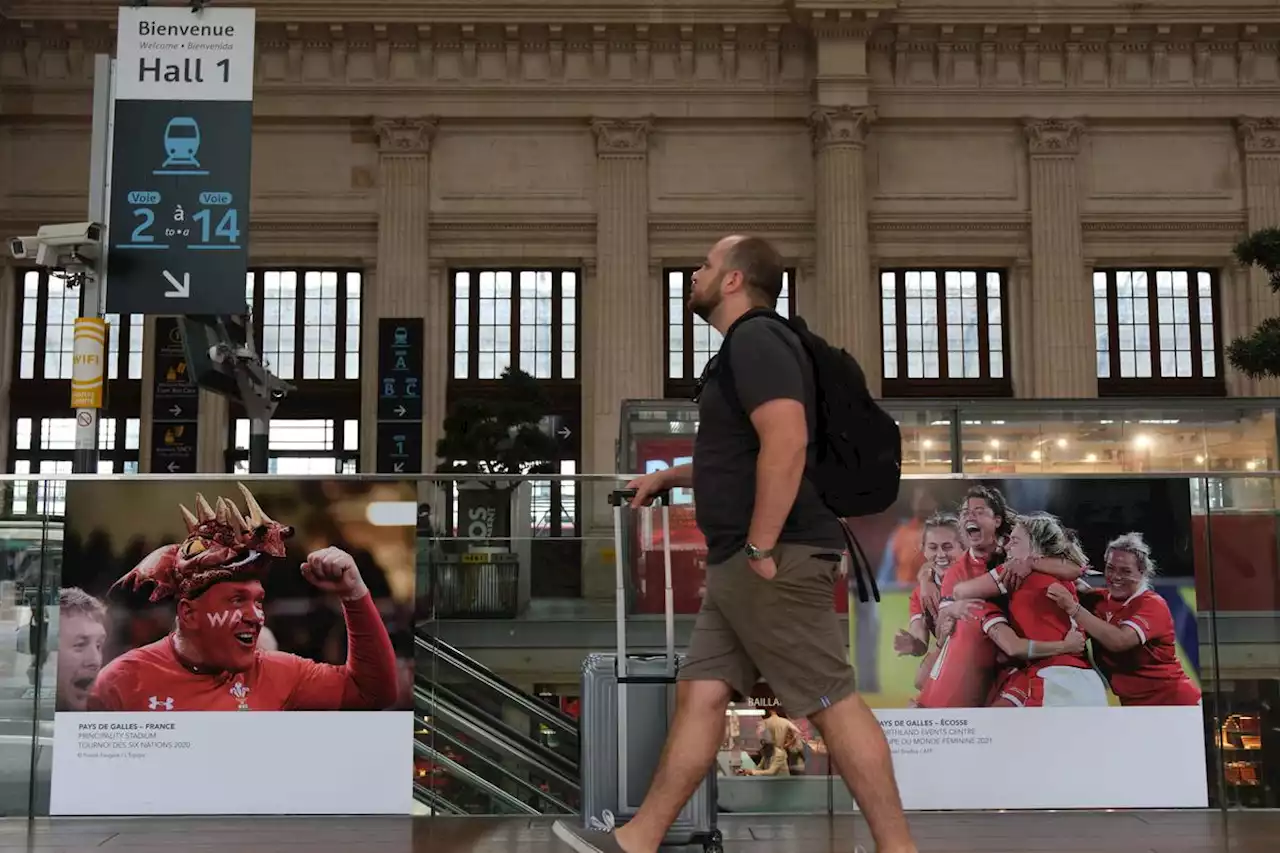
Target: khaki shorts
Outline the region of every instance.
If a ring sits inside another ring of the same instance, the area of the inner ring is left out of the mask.
[[[687,656],[678,674],[681,681],[715,680],[725,682],[741,695],[747,697],[762,674],[792,719],[805,718],[855,693],[855,673],[847,658],[846,641],[833,606],[833,587],[840,567],[831,550],[783,543],[774,550],[778,573],[771,581],[759,577],[741,553],[724,563],[708,566],[705,599],[695,624]]]

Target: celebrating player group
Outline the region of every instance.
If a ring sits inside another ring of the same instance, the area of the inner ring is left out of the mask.
[[[925,560],[911,598],[910,624],[893,639],[896,653],[921,657],[913,706],[928,708],[1107,706],[1107,685],[1122,705],[1195,705],[1201,694],[1178,660],[1173,617],[1163,598],[1149,587],[1157,566],[1141,533],[1129,532],[1106,543],[1102,587],[1094,588],[1084,580],[1091,567],[1075,534],[1049,513],[1016,514],[995,487],[970,487],[957,515],[937,514],[925,521],[921,546]]]

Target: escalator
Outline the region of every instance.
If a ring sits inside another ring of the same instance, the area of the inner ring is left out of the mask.
[[[580,806],[579,730],[575,719],[509,683],[438,637],[420,633],[415,637],[417,674],[414,693],[415,721],[415,798],[431,812],[442,814],[529,815],[576,813]]]

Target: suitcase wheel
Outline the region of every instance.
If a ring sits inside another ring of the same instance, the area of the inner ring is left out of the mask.
[[[717,829],[704,841],[703,846],[704,853],[724,853],[723,838],[721,831]]]

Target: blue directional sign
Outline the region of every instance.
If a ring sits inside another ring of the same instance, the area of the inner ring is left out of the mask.
[[[421,421],[412,421],[401,424],[379,421],[376,430],[376,469],[378,473],[421,473],[423,469],[423,442]]]
[[[423,469],[423,449],[422,426],[423,417],[424,323],[423,318],[380,318],[378,334],[378,420],[376,436],[376,471],[386,473],[421,473]]]
[[[209,9],[195,15],[185,8],[122,8],[120,13],[108,223],[106,308],[110,312],[173,315],[246,313],[245,280],[248,265],[254,18],[252,9]]]
[[[162,317],[156,319],[153,355],[154,395],[150,473],[191,474],[197,471],[197,451],[199,388],[188,366],[180,327],[176,318]]]
[[[423,420],[424,322],[422,318],[380,318],[379,323],[378,349],[379,355],[379,378],[378,419],[388,421]]]

